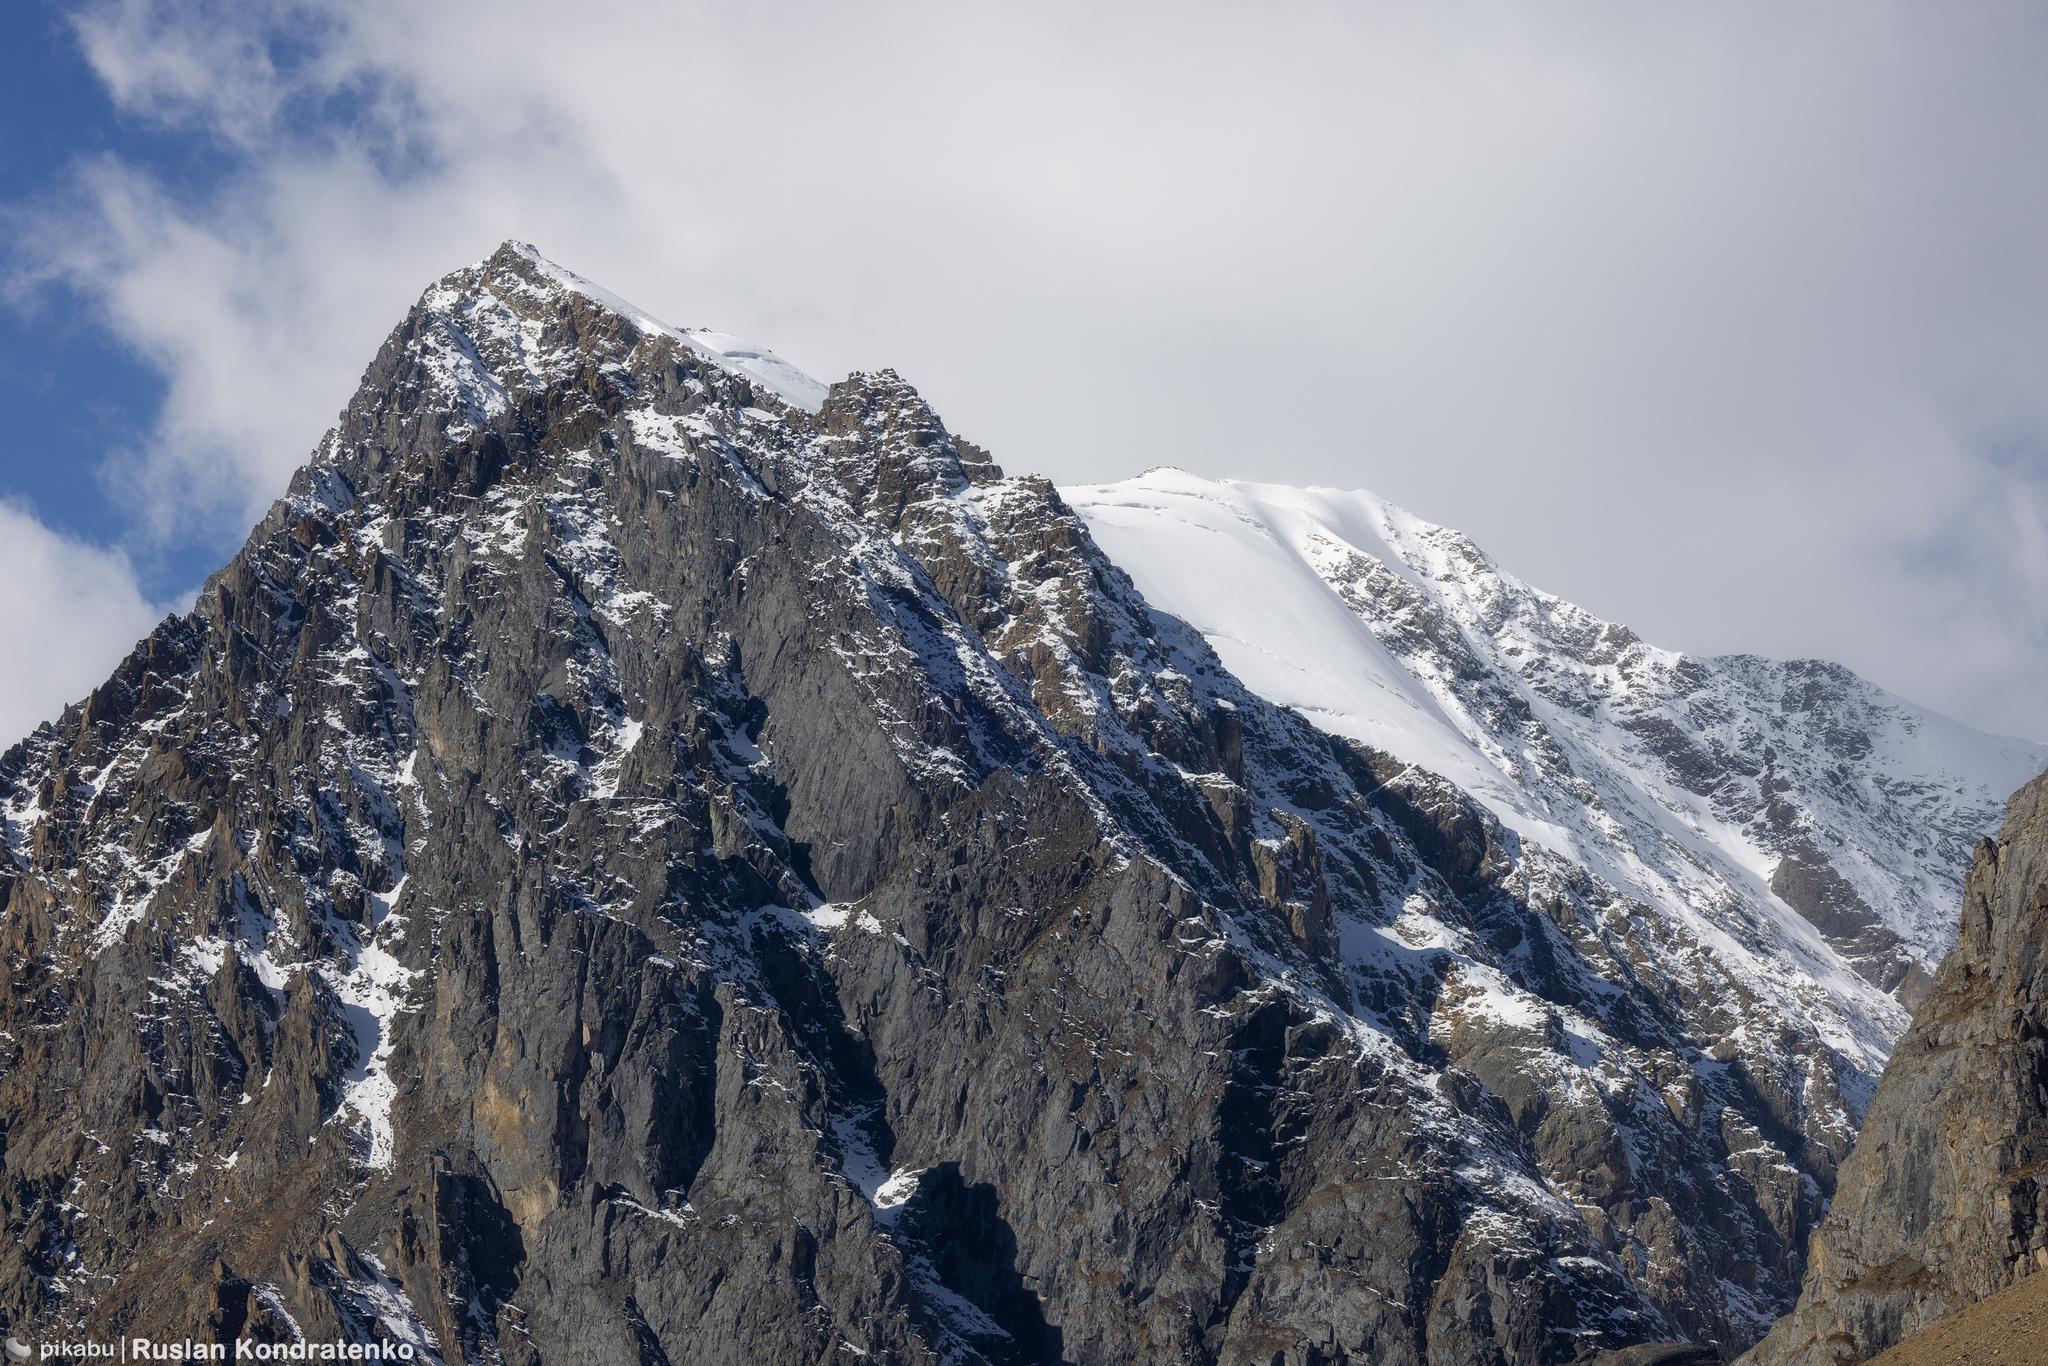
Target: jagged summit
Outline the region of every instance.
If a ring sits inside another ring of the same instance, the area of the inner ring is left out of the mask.
[[[769,353],[667,328],[515,244],[434,284],[388,339],[332,433],[188,616],[163,624],[87,701],[0,758],[0,1117],[0,1312],[21,1332],[405,1342],[437,1361],[1271,1362],[1564,1362],[1624,1344],[1686,1336],[1733,1355],[1792,1303],[1870,1065],[1795,981],[1761,992],[1692,922],[1512,826],[1417,756],[1321,728],[1250,687],[1193,623],[1143,596],[1049,483],[1007,475],[888,371],[807,389]],[[1454,716],[1415,674],[1402,695]]]

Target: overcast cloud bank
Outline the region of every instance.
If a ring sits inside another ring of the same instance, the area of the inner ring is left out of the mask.
[[[130,116],[219,148],[231,173],[196,187],[158,166],[94,157],[12,219],[14,289],[62,281],[170,382],[154,439],[110,456],[106,484],[144,540],[253,521],[307,454],[385,334],[427,281],[517,236],[679,325],[712,325],[762,341],[821,379],[890,364],[1007,466],[1092,484],[1171,462],[1206,475],[1366,488],[1471,535],[1517,575],[1674,648],[1837,658],[1891,689],[1990,730],[2048,738],[2048,393],[2048,188],[2035,171],[2048,144],[2048,28],[2038,7],[1510,5],[1082,8],[599,6],[573,19],[546,4],[184,4],[129,0],[77,10],[74,31],[109,93]],[[100,637],[77,685],[12,670],[0,684],[0,718],[49,715],[113,664]],[[120,638],[143,601],[118,554],[99,555],[90,600]],[[40,553],[16,508],[0,569]]]

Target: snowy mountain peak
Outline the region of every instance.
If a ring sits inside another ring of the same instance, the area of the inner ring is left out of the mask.
[[[1133,480],[1064,492],[1153,605],[1187,618],[1255,691],[1308,712],[1319,724],[1445,774],[1511,827],[1763,964],[1781,963],[1826,982],[1848,1016],[1888,1037],[1903,1027],[1905,1014],[1875,993],[1912,1002],[1955,936],[1956,912],[1973,842],[1997,826],[2005,797],[2048,764],[2048,748],[1987,735],[1892,696],[1836,664],[1743,657],[1699,658],[1647,645],[1632,632],[1505,573],[1463,533],[1429,523],[1370,493],[1205,480],[1175,469],[1155,469]],[[1846,965],[1861,981],[1842,981],[1826,960]]]
[[[819,387],[758,347],[665,325],[517,243],[434,284],[392,333],[333,430],[188,616],[163,623],[93,695],[0,757],[1,1320],[36,1335],[247,1330],[265,1341],[403,1340],[427,1360],[1112,1360],[1157,1366],[1250,1359],[1553,1362],[1678,1335],[1738,1351],[1795,1301],[1808,1243],[1905,1010],[1884,988],[1941,900],[1942,841],[1968,841],[2005,770],[2038,764],[1824,666],[1686,659],[1504,576],[1471,543],[1364,495],[1208,483],[1173,470],[1071,495],[1000,470],[889,370]]]

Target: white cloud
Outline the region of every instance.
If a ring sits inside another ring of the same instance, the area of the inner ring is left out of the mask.
[[[0,637],[12,643],[6,669],[0,669],[0,748],[6,747],[93,690],[170,609],[150,603],[139,593],[131,566],[124,554],[91,546],[49,530],[27,507],[0,501]]]
[[[80,287],[172,383],[158,440],[117,479],[155,530],[258,513],[313,444],[389,328],[427,280],[517,235],[672,320],[753,334],[822,377],[893,364],[1004,463],[1070,481],[1115,478],[1164,461],[1210,474],[1368,487],[1472,533],[1520,575],[1681,648],[1827,655],[1985,727],[2048,736],[2048,700],[2031,683],[2048,663],[2043,468],[2009,458],[2048,435],[2048,184],[2032,172],[2048,149],[2048,33],[2027,5],[1933,11],[1907,4],[1275,6],[604,5],[570,20],[540,2],[239,6],[122,0],[82,11],[83,47],[125,110],[232,150],[239,172],[198,197],[133,164],[91,162],[29,237],[38,268]]]
[[[289,27],[313,16],[288,4],[244,3],[232,13],[154,4],[147,0],[116,0],[82,12],[73,23],[86,57],[118,105],[168,121],[195,114],[212,130],[247,146],[264,136],[278,115],[284,93],[268,49],[270,40]]]

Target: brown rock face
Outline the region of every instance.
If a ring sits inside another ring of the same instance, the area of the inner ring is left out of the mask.
[[[1999,837],[1979,844],[1966,893],[1958,948],[1946,959],[1884,1074],[1826,1219],[1811,1240],[1810,1270],[1798,1305],[1745,1360],[1755,1366],[1825,1366],[1868,1359],[1933,1323],[2048,1267],[2042,1179],[2048,1172],[2048,913],[2048,776],[2015,794]]]

